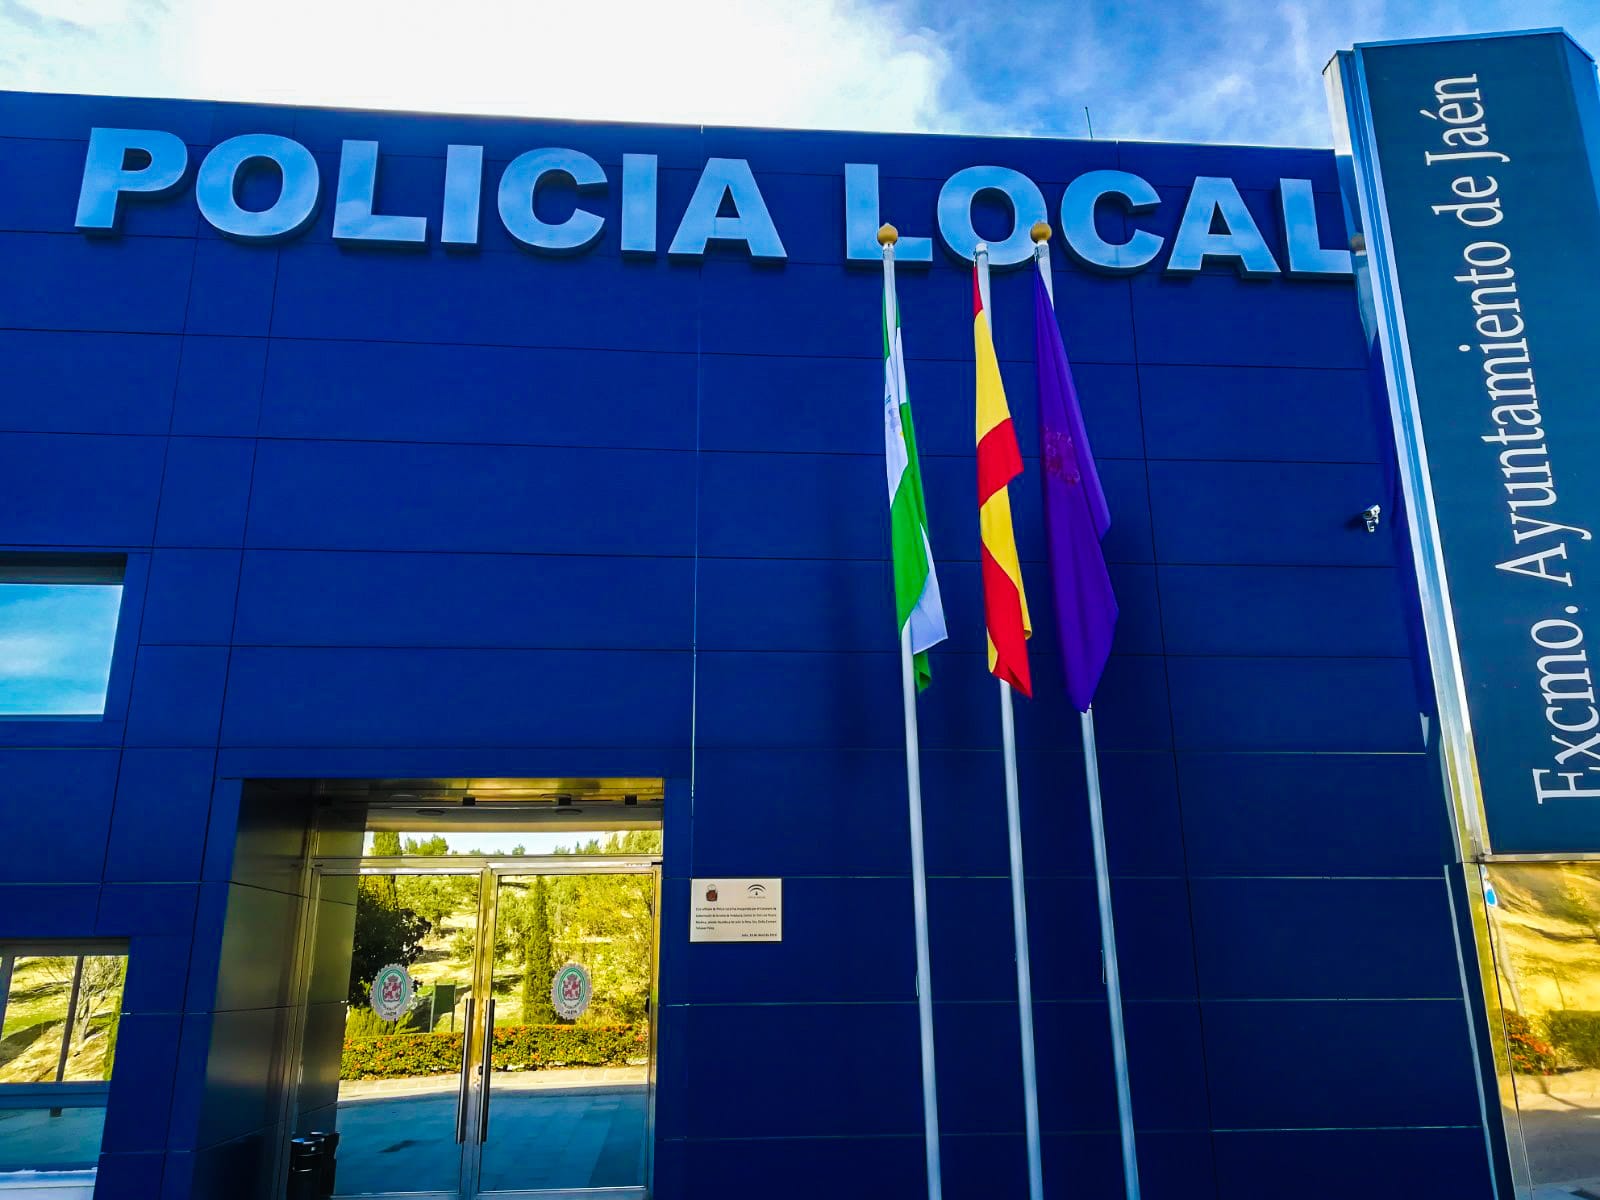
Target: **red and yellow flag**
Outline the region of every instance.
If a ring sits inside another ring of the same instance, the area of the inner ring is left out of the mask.
[[[1025,640],[1031,636],[1031,625],[1015,541],[1007,483],[1022,473],[1022,461],[1001,378],[975,266],[973,278],[976,387],[977,476],[980,524],[981,562],[990,672],[1031,698],[1031,680]]]

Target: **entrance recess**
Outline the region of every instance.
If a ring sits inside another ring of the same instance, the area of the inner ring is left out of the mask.
[[[297,1124],[301,1131],[338,1129],[336,1196],[526,1200],[597,1195],[622,1198],[647,1196],[652,1111],[659,858],[565,853],[500,859],[461,855],[317,860],[314,864]]]

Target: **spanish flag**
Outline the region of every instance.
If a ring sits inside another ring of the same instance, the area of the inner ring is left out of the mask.
[[[1022,461],[1005,395],[975,267],[973,276],[976,389],[977,482],[980,513],[981,573],[983,586],[990,672],[1024,695],[1031,697],[1031,681],[1025,640],[1031,636],[1031,624],[1015,542],[1007,483],[1022,473]]]

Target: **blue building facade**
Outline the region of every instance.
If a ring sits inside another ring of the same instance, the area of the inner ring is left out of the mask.
[[[1310,180],[1325,246],[1345,243],[1332,153],[1239,147],[615,126],[11,94],[0,96],[0,547],[14,555],[123,556],[125,588],[105,718],[0,720],[0,939],[127,939],[129,966],[96,1195],[176,1199],[246,1194],[284,1131],[265,1095],[291,958],[293,824],[240,806],[254,780],[653,775],[666,779],[653,1195],[910,1195],[920,1188],[922,1149],[909,861],[882,451],[880,272],[845,258],[845,163],[878,163],[883,216],[909,235],[933,235],[940,184],[974,163],[1011,167],[1037,183],[1053,215],[1069,182],[1094,169],[1133,172],[1161,198],[1141,214],[1101,208],[1108,241],[1142,228],[1171,241],[1197,177],[1232,179],[1274,256],[1285,259],[1281,180]],[[1351,279],[1244,278],[1231,262],[1108,277],[1078,267],[1054,244],[1056,303],[1114,519],[1106,547],[1123,616],[1096,707],[1142,1172],[1148,1197],[1493,1195],[1450,888],[1451,827],[1425,736],[1393,541],[1355,518],[1392,488]],[[948,1194],[1023,1194],[1025,1159],[997,703],[984,660],[973,459],[971,282],[936,238],[931,264],[899,268],[906,351],[950,632],[921,705],[940,1106]],[[1037,695],[1017,710],[1047,1186],[1054,1196],[1114,1196],[1121,1183],[1078,728],[1058,678],[1038,498],[1030,277],[1024,271],[993,276],[994,335],[1028,470],[1012,494],[1038,628],[1031,648]],[[608,223],[580,255],[530,254],[496,220],[488,181],[479,245],[446,250],[434,235],[449,144],[485,146],[486,181],[529,147],[573,147],[602,165],[608,187],[540,193],[539,214],[560,223],[578,203]],[[192,177],[208,148],[243,132],[291,137],[317,157],[326,197],[308,230],[270,245],[224,239],[198,213]],[[95,238],[73,228],[91,128],[165,129],[191,148],[179,191],[124,199],[120,230]],[[665,249],[709,158],[746,159],[787,255],[765,263],[732,242],[685,260]],[[688,941],[690,877],[783,876],[784,941],[755,947]],[[378,141],[382,211],[429,215],[428,241],[414,249],[334,243],[331,196],[345,139]],[[660,251],[624,256],[618,238],[623,154],[658,156]],[[1010,215],[982,201],[977,232],[1003,239]]]

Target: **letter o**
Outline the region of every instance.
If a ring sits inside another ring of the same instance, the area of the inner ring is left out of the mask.
[[[969,261],[974,259],[977,244],[986,241],[976,233],[972,221],[972,203],[984,191],[999,191],[1007,197],[1013,213],[1013,227],[1006,240],[989,243],[989,260],[993,267],[1013,266],[1028,261],[1035,254],[1030,232],[1033,225],[1047,220],[1048,212],[1040,189],[1028,177],[1012,169],[994,166],[973,166],[958,172],[946,181],[939,195],[937,209],[939,231],[946,246],[956,257]]]
[[[275,134],[247,134],[227,139],[212,149],[200,165],[196,180],[196,201],[204,218],[223,235],[245,241],[266,242],[292,237],[308,226],[315,216],[320,192],[320,178],[316,161],[302,144]],[[278,165],[283,183],[276,201],[266,210],[252,211],[240,207],[234,191],[239,172],[246,164],[257,160],[268,160]]]
[[[1574,648],[1584,641],[1584,632],[1577,624],[1564,619],[1550,619],[1538,622],[1531,627],[1530,633],[1536,644],[1543,648],[1557,650]],[[1553,627],[1565,627],[1576,635],[1569,641],[1559,642],[1545,641],[1540,632]]]
[[[1469,244],[1463,250],[1463,258],[1471,265],[1478,267],[1493,267],[1502,265],[1510,260],[1511,254],[1508,248],[1502,243],[1491,241],[1482,241]],[[1498,252],[1500,256],[1490,261],[1484,261],[1475,256],[1475,252],[1485,249],[1491,249]]]

